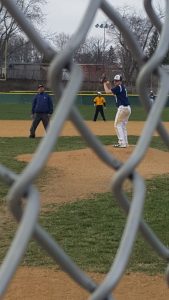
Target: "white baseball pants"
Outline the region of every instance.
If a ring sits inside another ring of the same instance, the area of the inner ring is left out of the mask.
[[[128,141],[127,130],[127,126],[126,128],[128,121],[129,117],[131,113],[131,107],[129,106],[121,106],[123,105],[119,106],[115,117],[114,125],[116,133],[118,138],[118,142],[119,144],[124,146],[128,146]]]

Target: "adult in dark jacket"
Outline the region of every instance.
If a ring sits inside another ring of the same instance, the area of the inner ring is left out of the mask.
[[[38,88],[38,92],[36,96],[34,98],[32,104],[32,117],[33,121],[30,130],[30,138],[35,138],[35,133],[38,126],[41,121],[42,121],[45,130],[46,130],[48,126],[50,119],[50,117],[53,112],[53,103],[51,98],[46,92],[45,94],[45,89],[43,85],[39,85]]]

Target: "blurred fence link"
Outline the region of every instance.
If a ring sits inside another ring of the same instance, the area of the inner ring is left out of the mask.
[[[1,3],[8,11],[35,46],[49,63],[48,78],[48,83],[55,96],[56,108],[46,135],[41,141],[32,159],[19,176],[4,166],[0,164],[0,178],[10,186],[7,196],[7,205],[19,224],[17,230],[0,268],[0,295],[3,296],[22,259],[28,246],[29,241],[32,237],[44,248],[57,264],[66,272],[82,287],[90,293],[90,300],[96,300],[114,299],[113,292],[125,271],[132,253],[138,230],[140,230],[143,237],[161,257],[168,261],[169,257],[169,249],[160,240],[142,218],[143,207],[146,195],[145,181],[135,169],[141,162],[149,146],[153,134],[156,129],[165,144],[169,147],[169,135],[161,121],[160,117],[166,102],[169,90],[169,75],[162,66],[162,62],[169,49],[169,1],[166,0],[165,17],[163,25],[155,13],[150,0],[145,0],[144,5],[147,15],[160,34],[160,41],[153,55],[149,60],[145,58],[133,33],[129,31],[127,25],[116,10],[105,0],[90,1],[80,25],[63,51],[58,54],[39,34],[17,6],[16,2],[11,0],[1,0]],[[112,179],[112,190],[118,202],[127,214],[127,219],[117,252],[110,268],[103,281],[99,285],[83,271],[73,261],[43,227],[38,224],[38,219],[40,207],[40,195],[33,183],[39,175],[58,139],[61,130],[68,117],[98,157],[106,164],[116,171]],[[81,86],[83,78],[83,73],[80,67],[73,62],[73,53],[85,39],[96,13],[100,8],[121,32],[139,67],[139,73],[136,86],[142,104],[147,112],[147,118],[141,135],[129,159],[124,164],[114,156],[107,152],[104,146],[89,129],[74,104],[78,92]],[[158,77],[159,87],[155,103],[151,105],[146,88],[146,84],[152,74]],[[130,202],[123,190],[123,184],[125,180],[130,180],[132,187],[132,198]],[[69,80],[64,87],[62,81],[62,72],[66,69],[69,73]],[[166,278],[169,282],[169,266],[166,272]]]

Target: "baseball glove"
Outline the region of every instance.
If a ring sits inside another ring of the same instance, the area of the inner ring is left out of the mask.
[[[107,81],[106,76],[106,74],[104,72],[101,77],[100,82],[102,84]]]

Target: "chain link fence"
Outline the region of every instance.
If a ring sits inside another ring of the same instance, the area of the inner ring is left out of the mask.
[[[90,292],[89,300],[107,300],[114,299],[113,292],[124,273],[132,253],[137,233],[140,229],[143,237],[162,258],[167,262],[169,258],[169,249],[159,239],[142,218],[146,189],[144,180],[135,169],[141,162],[149,146],[153,134],[156,129],[164,143],[169,147],[169,135],[160,119],[161,114],[166,103],[169,91],[169,76],[161,64],[169,48],[169,0],[166,0],[165,19],[162,25],[154,11],[150,0],[144,0],[145,10],[152,23],[160,33],[160,41],[153,56],[148,61],[140,50],[138,42],[134,37],[133,33],[128,30],[126,25],[116,10],[106,1],[102,0],[90,1],[86,11],[79,27],[72,37],[64,51],[59,54],[55,52],[33,27],[18,8],[14,0],[1,0],[1,4],[5,7],[20,26],[23,31],[50,63],[48,74],[48,84],[55,95],[56,107],[51,123],[46,135],[41,141],[32,160],[26,167],[21,174],[17,175],[4,166],[0,164],[0,179],[9,185],[9,190],[7,196],[7,202],[8,206],[19,225],[12,242],[0,269],[0,295],[3,296],[23,257],[32,237],[44,248],[57,264],[66,272],[83,288]],[[59,245],[38,223],[38,219],[40,207],[39,192],[33,184],[44,166],[58,138],[64,122],[69,118],[98,157],[106,164],[116,171],[112,181],[112,190],[117,200],[128,216],[118,250],[109,271],[100,285],[96,283],[78,267]],[[141,135],[134,150],[128,160],[124,164],[114,156],[107,152],[103,145],[93,134],[86,125],[74,104],[76,96],[81,86],[83,75],[80,67],[72,61],[73,53],[85,39],[96,13],[99,8],[103,11],[112,22],[119,28],[132,52],[135,59],[139,65],[140,69],[136,85],[143,106],[147,112],[147,118]],[[155,103],[151,106],[146,89],[146,83],[152,74],[156,75],[160,83]],[[123,192],[123,184],[125,180],[130,180],[132,187],[132,200],[127,199]],[[62,69],[67,69],[70,75],[70,79],[65,87],[62,83]],[[169,283],[169,265],[166,271],[166,279]]]

